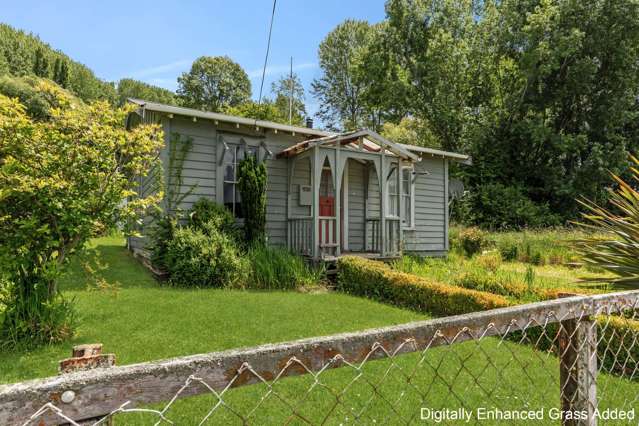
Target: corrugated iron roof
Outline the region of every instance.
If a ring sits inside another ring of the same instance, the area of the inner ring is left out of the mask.
[[[311,128],[298,126],[293,126],[267,121],[235,116],[212,112],[203,111],[195,109],[164,104],[142,100],[129,97],[128,101],[140,106],[142,109],[151,111],[177,115],[207,119],[230,123],[276,130],[288,132],[293,132],[304,135],[319,136],[325,136],[332,135],[333,133]]]
[[[347,145],[351,148],[358,149],[358,140],[362,138],[362,148],[369,152],[380,152],[382,149],[397,156],[415,161],[420,157],[412,153],[402,145],[389,141],[373,131],[364,129],[360,130],[347,132],[325,136],[301,142],[282,151],[278,156],[283,157],[287,157],[294,156],[309,149],[312,146],[338,143],[342,145]]]
[[[338,133],[298,126],[293,126],[267,121],[235,116],[212,112],[203,111],[195,109],[170,105],[133,98],[127,99],[144,110],[159,112],[170,114],[201,118],[242,125],[295,133],[302,135],[315,136],[314,141],[325,138],[340,137],[344,138],[359,132],[364,132],[392,144],[399,149],[409,152],[439,156],[468,164],[472,164],[472,159],[467,155],[435,149],[398,143],[394,143],[385,139],[373,131],[367,130],[361,130],[350,132]],[[288,148],[287,150],[304,144],[310,141],[305,141]]]

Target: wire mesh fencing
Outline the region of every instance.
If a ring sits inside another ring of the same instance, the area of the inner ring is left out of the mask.
[[[134,365],[77,372],[51,378],[0,387],[0,424],[127,424],[257,424],[381,424],[576,424],[580,425],[636,423],[639,406],[639,291],[584,297],[575,297],[357,332]]]

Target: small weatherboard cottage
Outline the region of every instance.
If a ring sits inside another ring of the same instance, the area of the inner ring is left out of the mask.
[[[246,153],[254,154],[267,165],[267,222],[268,244],[286,247],[299,254],[315,260],[329,260],[347,253],[356,253],[368,257],[385,259],[397,257],[404,252],[425,256],[444,255],[448,249],[448,170],[450,162],[470,163],[469,156],[427,148],[394,143],[369,130],[362,130],[336,134],[307,127],[299,127],[131,99],[140,108],[129,117],[129,127],[141,122],[160,123],[165,133],[165,147],[161,154],[165,177],[174,174],[168,156],[172,145],[182,138],[190,141],[181,169],[182,191],[190,191],[179,206],[186,211],[199,197],[206,197],[226,206],[241,221],[241,202],[236,185],[236,166]],[[128,246],[134,251],[145,251],[146,237],[130,237]],[[146,193],[152,189],[148,179],[140,181],[140,191]],[[142,235],[148,234],[148,223],[140,229]]]

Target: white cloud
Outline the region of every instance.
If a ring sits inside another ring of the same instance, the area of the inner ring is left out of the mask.
[[[132,78],[142,78],[165,73],[181,69],[186,67],[190,65],[192,61],[190,60],[181,60],[165,64],[147,68],[135,71],[130,74]]]
[[[290,72],[290,65],[277,65],[273,66],[266,66],[265,76],[270,76],[276,74],[284,74]],[[293,71],[298,71],[308,69],[316,68],[318,64],[314,63],[303,63],[301,64],[293,65]],[[257,78],[261,77],[262,73],[262,68],[252,70],[247,73],[250,79]]]

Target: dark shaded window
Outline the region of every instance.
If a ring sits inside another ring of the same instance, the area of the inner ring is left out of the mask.
[[[224,169],[223,195],[224,203],[227,209],[233,213],[236,218],[242,218],[241,196],[237,186],[237,175],[239,162],[247,155],[257,156],[258,152],[258,147],[237,145],[229,145],[230,150],[226,152],[223,165]]]

